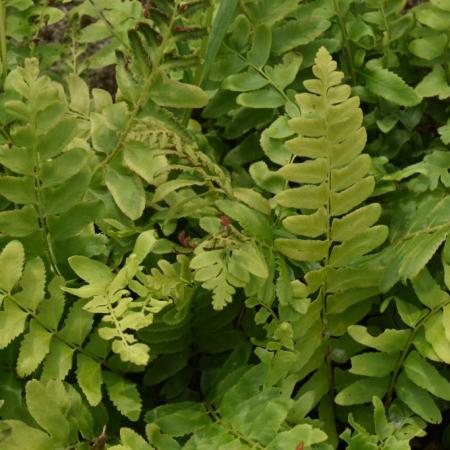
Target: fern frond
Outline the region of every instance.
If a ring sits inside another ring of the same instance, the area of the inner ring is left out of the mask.
[[[58,380],[51,380],[47,382],[32,380],[26,384],[26,402],[30,415],[34,420],[32,426],[18,420],[0,420],[0,427],[2,431],[2,447],[6,450],[12,450],[16,448],[39,449],[50,449],[71,447],[79,444],[81,435],[83,441],[87,444],[94,436],[94,420],[88,407],[82,400],[80,395],[71,385]]]
[[[194,256],[189,266],[195,271],[194,279],[202,284],[203,288],[213,292],[213,305],[216,310],[222,310],[227,304],[232,302],[236,288],[247,286],[253,275],[261,282],[269,277],[266,261],[261,251],[256,244],[250,241],[243,241],[227,236],[222,236],[218,233],[211,238],[204,240],[194,251]]]
[[[145,419],[149,422],[148,435],[150,444],[157,444],[161,432],[175,440],[188,439],[182,448],[188,450],[210,445],[210,443],[221,443],[241,449],[278,450],[295,447],[302,444],[307,448],[328,450],[332,448],[322,443],[326,440],[326,434],[308,424],[291,426],[286,420],[287,414],[292,402],[290,398],[276,388],[264,386],[267,375],[264,365],[252,366],[240,365],[236,370],[214,374],[205,385],[205,399],[203,403],[185,402],[160,406],[148,412]],[[237,355],[233,354],[225,364],[230,364]]]
[[[368,446],[368,448],[410,448],[410,441],[417,437],[422,437],[426,434],[423,430],[425,424],[418,417],[405,414],[402,423],[399,427],[394,426],[390,421],[395,409],[393,408],[388,413],[379,397],[374,397],[372,401],[374,407],[373,416],[373,424],[375,431],[374,435],[364,426],[359,423],[353,418],[352,414],[350,414],[349,422],[354,430],[346,429],[339,437],[348,444],[350,448],[359,448],[362,446]]]
[[[366,133],[362,125],[363,117],[358,97],[351,97],[351,87],[341,83],[344,74],[336,70],[337,65],[323,46],[317,53],[313,70],[315,78],[304,82],[307,92],[296,95],[296,100],[302,114],[288,121],[290,132],[296,134],[285,143],[290,162],[276,172],[284,178],[287,188],[277,193],[274,198],[279,206],[288,210],[282,222],[285,229],[294,236],[275,239],[275,248],[290,259],[303,263],[312,263],[305,276],[306,285],[300,289],[305,297],[311,295],[314,299],[305,315],[295,324],[294,335],[295,348],[309,348],[308,355],[303,354],[297,366],[297,376],[301,379],[317,369],[332,372],[329,349],[323,342],[323,337],[344,335],[348,326],[358,321],[366,315],[372,304],[371,297],[376,295],[381,269],[375,265],[369,266],[366,256],[385,242],[388,231],[385,225],[375,225],[381,214],[381,206],[365,203],[374,190],[374,178],[368,175],[371,165],[370,157],[361,153],[366,142]],[[300,407],[306,415],[324,396],[333,389],[331,376],[323,387],[306,384],[302,395],[310,389],[316,401]]]
[[[27,59],[24,67],[20,67],[11,72],[5,82],[5,88],[9,96],[16,98],[5,105],[7,111],[14,122],[11,129],[12,147],[0,150],[0,163],[10,170],[15,176],[6,175],[0,176],[0,194],[12,202],[20,206],[14,210],[0,212],[0,233],[7,236],[25,237],[35,233],[40,246],[55,274],[60,274],[60,267],[65,265],[64,243],[77,236],[79,253],[83,254],[83,242],[90,241],[100,243],[101,238],[93,233],[87,233],[86,228],[99,213],[99,202],[84,200],[90,178],[90,171],[88,161],[92,154],[86,142],[82,139],[78,121],[69,110],[69,105],[61,86],[47,77],[40,74],[38,61],[34,59]],[[87,88],[79,78],[71,80]],[[78,99],[78,109],[84,107],[82,99]],[[10,225],[16,225],[17,231]]]
[[[22,335],[17,360],[17,373],[21,378],[37,373],[41,366],[40,378],[44,381],[65,379],[73,367],[73,355],[76,355],[76,370],[79,386],[91,405],[97,405],[102,399],[101,387],[105,377],[109,376],[107,388],[114,404],[132,420],[137,420],[137,412],[140,408],[140,398],[131,409],[129,398],[125,401],[121,393],[115,385],[115,380],[121,380],[121,375],[114,374],[108,367],[107,361],[112,347],[98,336],[99,331],[94,326],[94,314],[86,310],[87,302],[84,298],[71,304],[68,310],[63,292],[65,282],[59,277],[53,278],[47,287],[45,266],[39,257],[25,262],[23,245],[17,241],[11,241],[0,254],[0,261],[10,261],[11,265],[6,265],[0,278],[0,294],[3,299],[0,308],[0,350],[6,348],[15,339]],[[101,263],[94,263],[82,274],[95,282],[105,284],[105,272],[100,270]],[[131,382],[123,380],[119,383],[135,393],[133,398],[139,396],[136,386]],[[130,266],[114,279],[117,284],[119,278],[128,280],[126,272]],[[135,259],[143,258],[142,249],[137,247]],[[123,329],[129,326],[123,322],[125,317],[121,317]],[[11,254],[11,249],[15,249],[15,255]],[[84,296],[88,291],[91,287],[84,290]],[[23,265],[23,273],[18,269]],[[139,264],[131,258],[134,265]],[[140,322],[134,317],[136,323]]]
[[[132,333],[149,325],[152,321],[154,313],[159,311],[169,304],[167,300],[159,300],[152,297],[152,293],[146,286],[135,279],[140,271],[140,265],[155,244],[156,238],[153,231],[148,231],[143,233],[138,237],[133,252],[127,259],[125,263],[118,273],[114,275],[109,267],[101,263],[85,257],[73,256],[69,261],[72,268],[78,276],[88,283],[80,288],[63,288],[68,292],[80,297],[90,299],[84,306],[85,310],[93,314],[102,314],[102,321],[97,333],[104,339],[112,341],[112,350],[119,355],[123,361],[128,361],[138,365],[147,365],[149,358],[149,348],[144,344],[138,342]],[[132,290],[139,295],[139,299],[133,299]]]
[[[380,284],[381,289],[384,293],[394,286],[400,280],[404,282],[414,279],[436,253],[439,248],[446,239],[450,231],[449,199],[445,191],[438,189],[436,191],[427,193],[418,197],[413,209],[402,211],[404,218],[401,223],[393,224],[390,238],[391,244],[380,254],[380,262],[386,266]],[[401,208],[402,204],[394,203],[392,208]]]
[[[350,86],[340,84],[344,75],[336,70],[336,64],[325,49],[321,48],[317,55],[313,71],[317,79],[304,81],[308,92],[295,96],[302,115],[289,121],[289,128],[299,136],[285,143],[295,161],[284,166],[278,171],[291,186],[274,196],[279,206],[301,210],[300,214],[283,218],[283,224],[288,231],[300,237],[296,239],[278,239],[275,244],[279,251],[296,260],[320,262],[324,268],[317,275],[325,279],[329,272],[336,272],[380,246],[387,237],[387,227],[374,225],[382,212],[379,205],[360,206],[373,192],[374,180],[368,173],[370,166],[370,156],[360,154],[366,142],[366,133],[362,125],[362,114],[357,97],[350,98]]]
[[[428,423],[438,423],[442,422],[441,401],[450,399],[449,391],[450,385],[442,366],[450,364],[450,346],[448,318],[450,317],[449,273],[449,244],[447,240],[442,253],[445,286],[432,276],[425,266],[411,281],[412,288],[406,297],[402,292],[390,299],[394,304],[393,309],[403,323],[403,329],[388,329],[382,330],[377,327],[370,330],[362,325],[349,326],[348,332],[355,342],[371,350],[352,356],[350,373],[355,374],[358,378],[345,384],[336,397],[336,402],[341,405],[353,405],[370,401],[360,388],[374,384],[382,385],[381,396],[386,395],[385,404],[390,405],[393,401],[394,395],[415,414]]]

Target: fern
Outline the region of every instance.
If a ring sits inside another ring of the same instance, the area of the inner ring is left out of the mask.
[[[79,386],[91,405],[97,405],[102,399],[101,387],[104,381],[109,395],[119,410],[133,420],[137,420],[140,409],[140,397],[134,384],[107,370],[110,345],[104,345],[94,325],[94,315],[85,309],[86,301],[82,299],[73,303],[66,312],[66,302],[62,290],[64,283],[60,277],[52,278],[46,289],[46,271],[41,258],[34,258],[24,264],[24,249],[20,242],[12,241],[2,251],[0,258],[8,269],[4,270],[0,287],[3,299],[0,314],[1,331],[0,336],[0,349],[7,347],[15,339],[22,335],[17,360],[17,372],[20,377],[27,377],[35,373],[41,366],[40,376],[42,380],[58,379],[63,380],[68,376],[73,364],[73,355],[76,354],[76,369]],[[127,406],[116,387],[121,383],[128,391],[134,405],[132,409]]]
[[[90,179],[88,164],[91,153],[87,144],[78,138],[78,122],[69,112],[67,101],[59,85],[45,76],[40,76],[38,62],[31,59],[26,61],[24,68],[17,68],[7,77],[5,86],[9,96],[15,98],[6,102],[6,109],[15,123],[11,128],[12,148],[5,146],[0,150],[0,162],[15,175],[3,175],[0,179],[0,194],[20,207],[0,213],[0,232],[5,236],[24,238],[26,242],[32,235],[35,240],[34,249],[35,254],[46,254],[46,258],[55,273],[60,274],[59,266],[66,258],[65,246],[73,247],[82,254],[86,248],[101,247],[104,242],[103,238],[94,234],[89,227],[98,211],[100,204],[92,199],[83,201]]]
[[[102,314],[102,323],[98,329],[99,336],[107,340],[112,340],[112,350],[120,355],[122,360],[131,362],[137,365],[146,365],[149,358],[147,346],[138,342],[128,330],[139,330],[152,322],[152,314],[167,306],[167,302],[152,298],[151,291],[134,278],[139,276],[140,264],[151,250],[156,240],[153,232],[145,232],[138,237],[134,250],[118,273],[114,276],[108,266],[84,257],[72,257],[69,261],[72,268],[78,276],[89,283],[79,288],[65,288],[66,291],[82,298],[90,298],[89,302],[84,305],[84,309],[94,314]],[[134,301],[131,296],[131,290],[137,293],[140,298]]]
[[[441,190],[418,197],[418,201],[414,203],[412,211],[405,211],[405,218],[401,224],[394,224],[391,240],[391,245],[383,252],[381,261],[387,266],[380,282],[380,286],[383,291],[388,291],[394,284],[400,280],[404,281],[415,278],[426,265],[437,251],[448,235],[450,224],[448,214],[448,198]]]
[[[50,380],[46,382],[31,379],[26,386],[26,402],[34,422],[31,425],[19,420],[0,420],[0,432],[2,447],[6,450],[13,450],[19,448],[24,448],[36,450],[51,450],[59,448],[85,448],[94,437],[94,420],[88,407],[82,400],[78,392],[69,384],[56,380]]]
[[[444,30],[446,30],[449,17],[448,5],[443,2],[436,2],[432,1],[422,5],[418,5],[413,11],[418,25],[411,33],[411,40],[408,47],[416,64],[430,67],[431,69],[421,81],[416,88],[417,92],[424,97],[437,97],[440,99],[448,98],[450,94],[450,86],[445,75],[445,67],[449,60],[446,50],[447,40]]]
[[[353,433],[348,429],[340,436],[348,445],[347,449],[352,450],[365,449],[369,450],[374,449],[388,450],[393,449],[410,449],[410,441],[416,437],[424,435],[422,429],[423,425],[420,420],[415,417],[410,417],[401,410],[401,408],[394,406],[390,408],[388,416],[381,400],[377,397],[373,397],[373,402],[374,409],[373,418],[373,434],[351,417],[350,423],[354,429]],[[390,418],[395,416],[396,426]]]
[[[225,38],[216,59],[216,63],[210,74],[211,80],[221,83],[221,88],[210,101],[203,114],[205,118],[221,118],[219,126],[225,128],[224,137],[232,139],[245,137],[248,142],[253,138],[247,135],[250,129],[256,140],[259,135],[258,130],[274,119],[274,108],[283,107],[290,111],[296,112],[297,108],[287,92],[287,87],[294,82],[302,63],[302,56],[294,52],[282,52],[274,58],[270,56],[277,52],[271,35],[277,31],[276,24],[291,13],[297,6],[292,2],[282,2],[278,4],[276,14],[267,14],[268,6],[267,2],[249,2],[241,4],[235,19],[228,34]],[[242,162],[236,156],[239,152],[239,145],[226,155],[224,164],[238,168]],[[258,157],[250,156],[245,155],[246,162],[253,162]]]
[[[236,350],[221,369],[212,373],[204,380],[206,400],[202,403],[185,402],[161,406],[147,413],[146,417],[149,442],[163,449],[176,444],[180,439],[187,440],[181,448],[186,449],[202,448],[213,443],[223,445],[234,445],[240,448],[275,449],[293,448],[303,445],[305,449],[318,449],[329,450],[329,446],[320,443],[325,441],[327,435],[308,424],[290,426],[285,422],[292,400],[273,387],[264,386],[267,370],[263,364],[251,367],[240,364],[237,369],[225,372],[224,368],[232,368],[234,364],[246,357],[246,351]],[[236,404],[241,406],[236,410]]]
[[[87,0],[61,3],[20,0],[0,4],[0,165],[0,448],[37,450],[66,449],[186,449],[407,450],[418,447],[428,427],[445,447],[449,391],[450,231],[448,216],[448,112],[444,101],[450,94],[447,47],[450,9],[448,0],[413,2],[398,1],[254,0],[215,2],[208,0]]]
[[[197,395],[191,387],[196,378],[196,357],[201,351],[204,360],[215,367],[217,363],[217,358],[222,358],[229,352],[246,342],[248,331],[245,325],[242,330],[235,328],[235,323],[240,321],[251,324],[252,316],[244,312],[242,302],[236,300],[220,311],[214,310],[211,304],[211,294],[207,291],[202,291],[197,288],[194,292],[189,302],[178,307],[170,306],[156,315],[152,324],[144,329],[137,332],[140,340],[150,346],[152,357],[144,375],[144,384],[156,389],[159,385],[161,395],[169,401],[182,401]]]
[[[308,357],[303,356],[297,370],[302,378],[323,364],[327,364],[329,373],[328,389],[313,390],[315,398],[312,408],[327,392],[333,393],[332,354],[326,339],[330,336],[343,336],[347,326],[360,320],[368,311],[378,283],[379,270],[366,264],[363,257],[381,245],[387,237],[387,227],[375,224],[382,210],[378,204],[361,205],[374,190],[374,178],[367,175],[371,162],[369,155],[360,155],[367,137],[362,125],[362,115],[357,97],[350,98],[350,86],[340,84],[344,74],[336,70],[336,64],[323,47],[318,53],[313,68],[316,79],[308,80],[304,83],[308,92],[296,96],[302,116],[289,120],[289,128],[299,136],[285,143],[294,160],[277,171],[289,183],[295,183],[274,196],[279,206],[301,212],[284,218],[282,222],[285,229],[297,237],[275,239],[275,249],[295,261],[314,263],[317,267],[305,274],[304,295],[315,297],[304,318],[300,322],[308,325],[305,329],[298,323],[294,335],[295,345],[300,347],[308,342],[309,353]]]
[[[205,251],[194,257],[191,263],[191,267],[196,270],[195,279],[201,282],[204,288],[213,291],[213,304],[216,309],[223,309],[227,303],[231,302],[235,291],[235,287],[243,287],[249,280],[249,273],[261,278],[267,278],[267,270],[264,259],[262,259],[257,249],[251,245],[237,247],[234,251],[230,249],[220,250],[221,249]],[[247,258],[251,258],[252,266],[246,266],[251,260]]]
[[[111,195],[117,207],[127,217],[118,217],[123,221],[127,219],[136,220],[143,215],[146,205],[145,186],[151,182],[155,182],[154,175],[165,168],[165,156],[163,151],[169,142],[160,149],[162,153],[152,152],[149,156],[142,144],[142,131],[151,121],[153,130],[144,133],[151,139],[152,133],[157,137],[161,130],[161,123],[167,122],[168,112],[154,113],[161,108],[198,108],[207,104],[207,97],[204,91],[197,86],[174,79],[172,75],[177,67],[184,67],[187,59],[178,52],[178,35],[186,36],[185,20],[189,21],[195,5],[183,4],[179,0],[149,5],[150,20],[140,20],[136,30],[128,30],[126,39],[122,37],[123,44],[132,50],[131,64],[127,64],[127,52],[118,52],[117,81],[120,93],[115,104],[111,98],[101,99],[101,103],[91,118],[91,137],[93,146],[101,159],[93,171],[94,175],[101,172],[101,177],[94,180],[93,187],[99,197],[103,196],[105,185]],[[144,170],[142,164],[153,164],[155,169]],[[179,132],[183,128],[173,120],[171,122]],[[128,3],[119,6],[119,10],[132,4]],[[142,13],[142,5],[134,4]],[[108,22],[104,15],[98,19]],[[192,33],[194,39],[199,37],[196,33]],[[114,215],[118,216],[117,211],[111,211]],[[189,147],[184,141],[182,146]],[[149,138],[144,138],[147,144]]]
[[[357,380],[351,383],[340,392],[335,400],[342,404],[365,402],[361,395],[351,398],[358,385],[367,384],[368,377],[387,381],[383,394],[387,396],[386,404],[390,404],[393,400],[395,392],[398,399],[424,420],[430,423],[439,423],[442,419],[439,404],[435,398],[447,400],[449,383],[442,370],[444,364],[450,364],[449,353],[450,346],[447,335],[447,324],[446,320],[450,298],[448,291],[448,242],[441,253],[445,276],[445,289],[438,281],[434,279],[427,268],[423,268],[413,279],[411,283],[415,296],[407,297],[401,292],[392,298],[395,310],[402,322],[403,328],[399,330],[387,329],[382,332],[375,328],[369,331],[363,326],[351,326],[348,331],[355,341],[373,350],[353,357],[351,372],[359,376]],[[376,359],[384,360],[384,367],[377,365]],[[382,309],[387,307],[387,301]]]

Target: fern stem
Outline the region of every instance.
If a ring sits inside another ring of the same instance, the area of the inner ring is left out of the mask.
[[[322,325],[322,338],[326,344],[325,349],[325,361],[327,369],[328,381],[328,394],[330,398],[330,404],[331,414],[335,416],[334,408],[334,404],[333,400],[335,395],[335,389],[333,377],[333,367],[330,352],[327,314],[327,291],[328,287],[327,272],[325,272],[325,277],[323,285],[320,292],[321,310],[320,314]],[[326,179],[328,194],[325,208],[326,208],[327,219],[326,240],[328,244],[328,247],[324,263],[325,271],[328,269],[331,251],[331,228],[332,224],[331,213],[331,196],[332,188],[331,165],[330,156],[329,153],[326,159],[327,163],[327,179]],[[328,121],[325,119],[326,129],[326,137],[329,139]],[[322,94],[326,99],[326,90]]]
[[[40,224],[42,228],[42,232],[44,237],[51,266],[53,273],[59,276],[61,276],[58,266],[52,243],[47,219],[43,205],[42,201],[41,182],[40,177],[38,172],[35,178],[35,187],[37,199],[37,210]]]
[[[48,6],[50,0],[45,0],[42,6],[39,2],[41,9],[37,25],[37,27],[31,41],[30,46],[30,55],[32,58],[35,54],[35,51],[36,45],[39,39],[39,35],[44,21],[44,14],[45,10]]]
[[[8,68],[7,52],[6,33],[6,13],[5,0],[0,0],[0,52],[1,74],[1,86],[3,87],[4,82],[7,74]]]
[[[126,139],[131,130],[138,115],[148,100],[148,93],[155,79],[158,74],[158,70],[161,64],[168,41],[170,37],[170,33],[178,17],[176,12],[178,8],[179,0],[177,0],[174,5],[173,12],[170,22],[167,28],[167,33],[163,36],[161,44],[156,53],[155,61],[151,72],[144,82],[142,89],[142,93],[135,105],[131,113],[124,130],[121,134],[116,145],[106,158],[103,159],[93,170],[92,177],[100,170],[106,166],[119,154]]]
[[[204,69],[206,65],[205,56],[208,45],[208,42],[210,38],[210,30],[212,22],[214,8],[210,7],[207,12],[206,16],[205,27],[208,33],[202,40],[199,52],[199,56],[200,62],[197,67],[192,81],[194,85],[201,86],[202,84],[204,73]],[[190,118],[192,114],[192,108],[184,110],[182,122],[184,126],[187,126]]]
[[[388,55],[390,51],[390,35],[389,24],[385,13],[384,4],[382,3],[380,7],[381,16],[382,16],[385,29],[385,30],[383,38],[383,58],[384,64],[387,68],[388,66]],[[387,55],[386,53],[386,49],[388,53]]]
[[[356,85],[357,82],[355,69],[353,65],[353,54],[351,49],[350,42],[346,28],[345,22],[339,4],[339,0],[333,0],[334,7],[338,20],[339,26],[341,30],[344,42],[345,49],[347,57],[348,64],[352,80],[353,85]]]

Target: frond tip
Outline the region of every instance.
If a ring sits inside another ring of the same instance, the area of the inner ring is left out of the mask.
[[[337,70],[337,64],[323,46],[316,55],[313,71],[316,78],[303,82],[307,92],[295,95],[302,115],[289,120],[289,128],[298,135],[285,144],[294,158],[301,158],[279,169],[279,173],[290,183],[296,184],[278,193],[276,199],[279,205],[302,211],[297,215],[292,215],[284,219],[283,224],[287,230],[298,236],[317,239],[279,239],[276,244],[279,251],[294,259],[302,261],[323,261],[325,266],[339,268],[377,248],[387,238],[387,228],[383,226],[373,226],[379,217],[380,207],[374,206],[360,206],[372,194],[375,185],[374,178],[368,174],[371,166],[371,156],[362,154],[366,141],[366,132],[362,125],[363,117],[358,97],[351,97],[351,87],[341,83],[345,74]],[[370,214],[375,209],[378,214]]]

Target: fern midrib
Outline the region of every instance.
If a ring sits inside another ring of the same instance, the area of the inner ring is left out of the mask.
[[[213,192],[220,191],[224,193],[227,197],[232,198],[232,195],[227,188],[224,181],[225,177],[223,173],[220,168],[219,171],[221,176],[209,174],[205,169],[205,167],[210,170],[211,173],[214,173],[215,169],[214,164],[210,161],[203,158],[203,162],[200,156],[197,155],[187,147],[182,147],[182,152],[184,157],[191,163],[193,168],[199,172],[203,177],[210,190]],[[218,187],[218,189],[214,184],[214,180]]]
[[[331,226],[332,222],[331,211],[331,199],[332,187],[330,150],[327,155],[327,191],[328,191],[326,207],[327,217],[327,224],[326,239],[328,244],[324,267],[325,267],[324,283],[322,287],[321,304],[322,337],[326,343],[325,352],[325,360],[327,367],[328,382],[329,386],[328,394],[331,400],[330,403],[333,408],[333,416],[334,414],[334,404],[333,400],[335,395],[335,389],[333,375],[333,367],[331,359],[329,341],[327,322],[327,306],[328,294],[327,290],[328,286],[328,270],[331,251]],[[327,118],[330,106],[326,103],[325,117],[326,139],[330,142],[328,122]],[[322,94],[325,99],[326,97],[326,89]]]
[[[286,103],[291,103],[291,101],[286,94],[282,88],[278,86],[278,84],[260,68],[255,65],[251,62],[243,55],[232,48],[225,44],[224,45],[225,47],[236,55],[250,67],[269,82],[270,85],[282,96]]]
[[[106,305],[109,312],[109,315],[112,319],[115,327],[119,334],[119,336],[121,340],[127,349],[131,348],[130,347],[123,331],[120,323],[115,314],[114,309],[112,306],[112,299],[114,294],[111,295],[107,290],[105,297],[104,297],[106,301]],[[122,297],[119,298],[122,299]]]
[[[397,245],[409,240],[417,236],[418,236],[426,234],[432,234],[432,233],[447,229],[447,227],[449,232],[450,230],[450,221],[446,222],[446,223],[432,227],[427,227],[421,230],[415,232],[411,232],[404,235],[400,238],[391,242],[391,245]]]
[[[261,446],[258,442],[253,441],[242,434],[231,425],[227,422],[222,419],[219,414],[215,409],[211,402],[205,399],[203,403],[204,404],[210,417],[220,426],[225,429],[227,433],[231,434],[233,437],[237,438],[241,441],[255,449],[260,450],[265,450],[265,447]]]
[[[16,300],[14,296],[10,293],[0,289],[0,293],[10,300],[18,307],[23,311],[33,318],[40,326],[48,332],[54,337],[71,348],[83,354],[99,363],[104,367],[113,372],[115,371],[109,368],[106,362],[106,358],[102,359],[86,350],[82,347],[64,339],[60,334],[60,331],[50,328],[44,323],[40,320],[38,315],[32,310],[23,306],[20,302]]]
[[[396,365],[389,384],[388,389],[386,396],[385,407],[387,408],[391,404],[393,397],[393,393],[398,376],[403,367],[403,363],[408,355],[409,351],[418,332],[431,319],[432,319],[435,314],[439,312],[445,307],[450,305],[450,301],[449,301],[437,306],[429,311],[426,316],[421,319],[412,330],[406,345],[399,358]]]
[[[121,36],[116,32],[114,26],[105,15],[103,11],[98,9],[97,5],[95,4],[93,0],[89,0],[89,2],[92,7],[96,12],[97,13],[99,18],[103,21],[108,29],[115,38],[129,51],[131,51],[131,49],[127,42],[123,40]]]
[[[34,160],[33,163],[33,178],[37,204],[34,205],[39,221],[39,223],[47,249],[50,265],[54,274],[61,276],[57,263],[56,257],[54,252],[49,229],[47,217],[42,196],[41,164],[40,155],[37,146],[38,138],[36,118],[37,114],[34,105],[34,99],[32,102],[31,126],[33,131],[33,139],[32,152]]]
[[[168,172],[172,171],[189,172],[196,173],[204,180],[210,191],[215,192],[221,192],[229,198],[233,198],[230,188],[226,183],[227,179],[221,168],[212,161],[203,153],[193,151],[189,143],[185,143],[186,145],[179,146],[175,144],[169,149],[158,150],[153,153],[156,156],[162,155],[166,156],[170,155],[181,158],[185,158],[189,162],[190,166],[183,165],[182,163],[175,164],[171,164],[164,170]],[[157,173],[162,173],[162,171]]]

